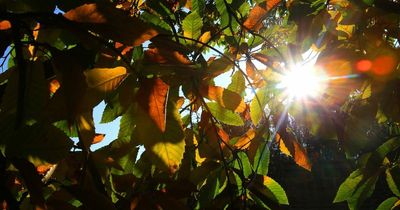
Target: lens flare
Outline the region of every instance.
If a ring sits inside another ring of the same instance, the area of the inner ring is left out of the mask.
[[[325,88],[327,79],[318,69],[311,65],[304,65],[298,64],[289,69],[287,73],[282,76],[281,81],[278,85],[278,89],[279,88],[285,89],[285,94],[291,99],[299,99],[314,98],[318,96],[322,93]]]

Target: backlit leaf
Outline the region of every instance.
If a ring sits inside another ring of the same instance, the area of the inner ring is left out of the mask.
[[[67,19],[81,24],[91,30],[103,36],[128,45],[137,46],[157,35],[158,32],[137,18],[129,16],[129,14],[117,9],[110,4],[104,3],[93,3],[89,4],[85,4],[68,11],[63,15]]]
[[[253,138],[256,136],[256,131],[253,129],[249,129],[245,134],[241,136],[235,144],[234,147],[240,149],[245,149],[249,147]]]
[[[280,0],[269,0],[262,3],[258,4],[253,8],[252,8],[248,17],[245,21],[243,25],[244,25],[246,29],[255,30],[255,31],[259,30],[262,26],[262,22],[267,16],[269,11],[281,2]]]
[[[160,79],[155,77],[154,79],[147,79],[143,81],[137,95],[138,102],[141,107],[150,117],[161,132],[165,132],[166,120],[166,102],[168,99],[169,86]]]
[[[390,197],[385,200],[378,206],[376,210],[389,210],[394,209],[395,205],[396,206],[395,204],[399,202],[399,199],[396,197]]]
[[[171,173],[175,173],[179,166],[183,157],[184,151],[185,149],[184,134],[181,121],[180,116],[177,110],[175,98],[169,98],[166,111],[166,117],[165,130],[155,129],[158,126],[151,117],[146,110],[143,109],[142,106],[138,106],[138,110],[135,115],[137,123],[135,129],[135,135],[140,144],[144,144],[146,150],[151,161],[162,170]]]
[[[198,13],[196,11],[192,11],[189,15],[185,17],[185,18],[182,22],[182,26],[184,34],[184,36],[190,38],[194,39],[198,39],[199,38],[201,34],[201,30],[203,26],[202,17],[200,17]],[[192,41],[188,41],[188,43],[193,43]]]
[[[213,102],[209,102],[211,103],[207,103],[208,108],[209,108],[212,115],[218,120],[228,125],[239,126],[245,125],[244,124],[244,123],[240,116],[232,111],[224,108],[219,105],[220,104]]]
[[[400,196],[400,192],[399,188],[400,184],[400,176],[399,171],[400,171],[398,166],[395,167],[391,169],[386,169],[386,180],[389,187],[393,194],[397,195],[395,196]]]
[[[266,176],[261,176],[257,175],[253,182],[249,185],[249,189],[254,193],[260,194],[271,200],[276,203],[281,204],[288,205],[289,203],[287,196],[283,188],[274,180],[270,177]]]
[[[264,110],[269,100],[269,94],[267,89],[262,88],[257,91],[256,95],[252,100],[250,106],[250,116],[252,121],[254,125],[258,125],[258,124],[264,115]]]
[[[311,171],[311,163],[304,148],[302,147],[293,134],[286,132],[282,138],[281,134],[276,134],[276,138],[279,143],[279,147],[282,153],[283,153],[289,156],[293,157],[294,161],[300,166],[309,171]]]
[[[270,150],[268,147],[268,142],[264,142],[260,144],[259,145],[255,154],[254,159],[253,168],[255,169],[255,173],[259,174],[260,175],[267,175],[270,161]]]
[[[213,100],[217,102],[220,106],[233,111],[238,112],[242,112],[246,109],[246,105],[240,95],[227,89],[221,87],[215,86],[209,85],[211,86],[202,86],[200,89],[200,93],[205,97],[211,100]]]
[[[246,87],[245,84],[245,79],[243,75],[240,71],[236,71],[232,76],[231,78],[231,82],[228,87],[227,89],[233,92],[237,93],[241,96],[243,96]]]
[[[211,77],[212,78],[217,76],[231,69],[233,65],[231,61],[228,59],[224,57],[213,60],[211,63],[210,63],[207,69],[207,76]]]

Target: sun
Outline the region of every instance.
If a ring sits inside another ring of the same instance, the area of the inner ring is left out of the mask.
[[[286,73],[282,76],[281,81],[278,85],[278,88],[284,89],[286,95],[291,99],[296,99],[294,100],[302,99],[313,98],[317,97],[322,94],[326,86],[327,77],[319,70],[312,65],[308,64],[297,64],[288,69]]]

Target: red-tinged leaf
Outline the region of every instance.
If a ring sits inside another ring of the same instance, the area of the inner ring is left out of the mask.
[[[243,24],[246,29],[258,31],[262,26],[262,22],[267,16],[269,11],[276,6],[282,1],[280,0],[268,0],[257,5],[253,8],[252,8],[248,17]]]
[[[276,140],[278,141],[281,152],[289,156],[291,156],[298,165],[309,171],[311,171],[311,164],[309,159],[305,150],[299,143],[296,138],[292,134],[285,132],[283,133],[285,134],[277,134],[276,136]]]
[[[1,22],[0,20],[0,30],[7,30],[11,28],[11,24],[10,21],[6,20],[2,20]]]
[[[105,37],[128,45],[137,46],[157,35],[157,31],[137,18],[131,16],[127,13],[121,10],[116,9],[112,4],[102,3],[91,3],[82,5],[65,13],[64,17],[70,20],[81,24],[88,29]]]
[[[250,128],[245,134],[241,136],[235,144],[234,147],[238,149],[246,149],[251,145],[251,141],[255,138],[256,134],[256,131],[254,129]]]
[[[159,78],[154,78],[152,79],[144,79],[139,90],[137,94],[137,99],[138,97],[139,104],[147,113],[161,132],[164,132],[166,128],[166,103],[168,95],[169,90],[169,86],[165,83]]]
[[[221,107],[226,108],[233,111],[241,113],[242,112],[246,109],[246,105],[243,100],[241,96],[239,94],[224,88],[210,85],[208,86],[205,85],[200,87],[200,94],[209,99],[212,100],[216,101]]]

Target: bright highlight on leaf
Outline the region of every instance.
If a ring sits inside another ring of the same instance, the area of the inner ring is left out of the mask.
[[[310,97],[317,97],[322,93],[325,88],[325,82],[327,81],[327,77],[323,75],[320,71],[311,65],[307,64],[298,64],[293,67],[283,76],[281,81],[278,85],[278,88],[284,88],[287,94],[290,99],[304,99]]]

